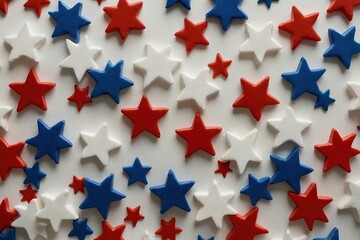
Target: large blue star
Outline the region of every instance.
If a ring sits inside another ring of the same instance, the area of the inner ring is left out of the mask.
[[[136,158],[132,166],[125,166],[123,167],[123,171],[129,176],[128,183],[128,185],[130,185],[138,181],[141,182],[146,185],[148,184],[148,182],[146,178],[146,174],[150,171],[152,167],[150,166],[142,165],[139,159],[140,158]]]
[[[214,0],[212,1],[216,4],[207,14],[206,12],[206,17],[216,17],[220,20],[223,30],[226,31],[228,30],[230,26],[233,19],[248,19],[248,16],[240,9],[239,4],[240,4],[242,0]]]
[[[268,200],[272,200],[272,197],[267,188],[269,183],[270,179],[269,177],[265,177],[260,179],[255,178],[252,174],[249,174],[248,177],[249,180],[249,184],[243,188],[240,192],[242,194],[248,195],[250,198],[252,204],[254,207],[261,198]]]
[[[122,60],[114,65],[109,60],[106,66],[104,71],[90,70],[89,75],[95,80],[96,84],[91,94],[91,99],[102,95],[108,94],[118,105],[120,101],[119,91],[123,89],[133,86],[134,84],[132,81],[122,76],[122,71],[124,62]]]
[[[188,181],[178,182],[177,178],[172,170],[169,170],[167,177],[166,183],[162,185],[151,187],[149,190],[161,199],[161,208],[160,213],[163,214],[172,207],[175,206],[189,213],[191,210],[187,202],[185,195],[191,188],[195,183],[194,181]]]
[[[0,234],[0,240],[16,240],[15,230],[14,228],[10,228],[7,232],[1,233]]]
[[[279,1],[277,0],[258,0],[257,4],[258,2],[258,4],[263,3],[265,3],[268,9],[270,8],[272,3],[274,2],[272,1]]]
[[[332,103],[335,102],[335,99],[330,97],[330,91],[329,89],[322,93],[322,95],[317,97],[317,100],[314,106],[314,108],[318,108],[320,107],[324,109],[326,111],[328,110],[328,106]]]
[[[80,240],[85,240],[86,236],[92,234],[93,232],[93,230],[87,225],[88,220],[86,217],[85,219],[81,219],[73,220],[73,228],[68,235],[68,237],[76,237]]]
[[[329,237],[323,238],[316,238],[312,240],[339,240],[339,232],[337,228],[335,227],[334,227],[328,236]]]
[[[27,139],[25,142],[28,144],[33,146],[37,148],[37,153],[36,151],[35,159],[37,160],[47,154],[57,165],[59,162],[59,158],[60,158],[59,154],[60,149],[72,147],[72,143],[67,139],[63,136],[63,132],[65,121],[61,121],[57,123],[52,127],[47,126],[40,118],[37,122],[38,126],[38,135],[32,138]]]
[[[33,184],[38,190],[40,187],[40,180],[48,175],[39,169],[39,164],[38,162],[34,164],[32,168],[25,168],[24,171],[26,175],[26,177],[24,181],[22,182],[25,184]]]
[[[190,0],[167,0],[166,4],[166,8],[170,8],[176,4],[179,3],[181,3],[182,6],[189,10],[191,9],[190,2]]]
[[[84,184],[87,191],[87,196],[84,201],[80,204],[79,208],[81,209],[96,208],[105,220],[107,218],[110,208],[111,202],[118,201],[126,197],[125,195],[113,189],[113,179],[114,175],[111,174],[100,183],[98,183],[87,178],[85,178]]]
[[[81,15],[82,3],[77,3],[71,8],[67,7],[62,1],[58,1],[58,12],[49,12],[49,15],[56,21],[56,25],[52,34],[52,38],[68,34],[72,37],[74,42],[77,43],[79,42],[80,28],[90,24],[91,22],[82,16]]]
[[[356,29],[354,25],[353,27],[351,27],[342,34],[339,33],[332,29],[329,29],[328,32],[330,40],[330,46],[325,52],[323,55],[325,57],[338,57],[346,69],[349,69],[350,67],[352,57],[354,54],[358,54],[360,51],[360,43],[356,42],[354,39]]]

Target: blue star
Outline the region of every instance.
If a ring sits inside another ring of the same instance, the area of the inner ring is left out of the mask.
[[[169,170],[167,177],[166,183],[158,186],[150,187],[150,191],[161,199],[161,208],[160,213],[163,214],[172,207],[175,206],[189,213],[191,210],[187,202],[185,195],[191,188],[195,183],[194,181],[188,181],[178,182],[177,178],[172,170]]]
[[[56,25],[54,30],[52,34],[52,38],[68,34],[72,37],[74,42],[77,43],[79,42],[80,32],[80,28],[90,24],[91,22],[82,16],[80,14],[82,7],[82,3],[78,3],[74,5],[71,9],[65,5],[62,1],[58,1],[58,12],[49,12],[49,15],[56,21]]]
[[[93,232],[93,230],[87,225],[88,220],[86,217],[85,219],[81,219],[73,220],[73,228],[68,235],[68,237],[76,237],[80,240],[85,240],[86,236],[92,234]]]
[[[205,240],[205,238],[204,238],[200,235],[198,235],[198,239],[196,240]],[[215,240],[215,238],[213,237],[211,237],[207,240]]]
[[[120,101],[119,91],[126,88],[133,86],[134,84],[132,81],[122,76],[122,71],[124,62],[122,60],[114,65],[109,60],[106,66],[104,71],[90,70],[89,75],[95,80],[96,84],[91,94],[91,99],[102,95],[108,94],[118,105]]]
[[[276,169],[274,174],[270,180],[270,184],[273,184],[281,182],[285,182],[289,184],[293,188],[296,193],[300,193],[300,178],[312,172],[314,170],[307,166],[300,163],[299,156],[299,152],[298,148],[294,148],[287,158],[285,159],[275,155],[271,155],[270,158],[275,165]]]
[[[136,158],[132,166],[127,166],[123,167],[123,171],[129,176],[128,183],[128,185],[130,185],[138,181],[141,182],[146,185],[148,184],[148,182],[146,178],[146,174],[150,171],[152,167],[150,166],[148,166],[142,165],[139,159],[140,158]]]
[[[111,174],[106,178],[100,184],[87,178],[85,178],[84,184],[87,191],[87,196],[85,200],[81,204],[78,208],[83,209],[96,208],[105,220],[107,218],[110,208],[111,202],[118,201],[126,197],[125,195],[113,189],[113,179],[114,175]]]
[[[0,240],[16,240],[15,233],[15,229],[13,228],[11,228],[5,233],[6,232],[0,233]]]
[[[182,6],[189,10],[191,10],[190,1],[191,0],[167,0],[166,4],[166,8],[170,8],[176,4],[179,3],[181,3]]]
[[[324,68],[314,69],[310,69],[307,62],[305,58],[302,57],[298,66],[297,70],[294,72],[290,72],[281,74],[282,77],[290,83],[293,87],[292,93],[291,100],[296,100],[300,96],[306,92],[312,94],[316,96],[321,96],[322,94],[317,84],[317,82],[324,73],[325,73],[326,69]]]
[[[353,27],[351,27],[346,31],[342,34],[339,33],[332,29],[329,29],[328,32],[330,40],[330,46],[325,52],[323,55],[325,57],[338,57],[346,69],[349,69],[350,67],[352,57],[354,54],[358,54],[360,51],[360,43],[356,42],[354,39],[356,29],[354,25]]]
[[[270,8],[272,3],[274,2],[272,1],[279,1],[277,0],[258,0],[257,4],[258,2],[258,4],[263,3],[265,3],[268,9]]]
[[[57,165],[59,162],[59,153],[60,149],[72,147],[72,143],[67,139],[63,136],[63,132],[65,121],[60,121],[53,126],[54,127],[49,127],[46,123],[39,118],[37,122],[38,126],[38,135],[32,138],[27,139],[25,142],[28,144],[33,146],[37,148],[37,153],[36,151],[35,159],[37,160],[46,155],[53,159],[53,160]]]
[[[248,177],[249,180],[249,184],[243,188],[240,192],[242,194],[248,195],[250,198],[252,204],[254,207],[261,198],[268,200],[272,200],[272,197],[267,188],[269,183],[270,179],[269,177],[265,177],[260,179],[256,179],[252,174],[249,174]]]
[[[40,187],[40,180],[48,175],[39,169],[39,164],[38,162],[34,164],[32,168],[25,168],[24,171],[26,175],[26,177],[24,181],[22,182],[25,184],[33,184],[38,190]]]
[[[316,238],[312,240],[339,240],[339,232],[337,228],[335,227],[334,227],[328,236],[329,237],[323,238]]]
[[[332,103],[335,102],[335,99],[330,97],[330,91],[329,89],[322,93],[322,95],[317,97],[317,100],[314,106],[314,108],[322,107],[326,112],[328,110],[328,106]]]
[[[240,9],[239,4],[240,4],[242,0],[226,0],[228,1],[220,0],[214,0],[212,1],[216,4],[207,14],[206,12],[206,17],[216,17],[220,19],[223,30],[226,31],[228,30],[230,26],[233,19],[243,19],[247,20],[248,16]]]

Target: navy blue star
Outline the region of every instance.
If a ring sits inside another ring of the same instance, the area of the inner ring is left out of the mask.
[[[339,232],[337,228],[335,227],[334,227],[328,236],[329,237],[323,238],[316,238],[312,240],[339,240]]]
[[[269,177],[265,177],[260,179],[255,178],[252,174],[248,174],[249,184],[243,188],[240,192],[241,194],[248,195],[250,198],[252,204],[254,207],[261,198],[268,200],[272,200],[272,197],[267,188],[269,184],[270,179]]]
[[[330,46],[325,52],[323,55],[325,57],[338,57],[346,69],[349,69],[350,67],[352,57],[354,54],[358,54],[360,51],[360,43],[356,42],[354,39],[356,29],[354,25],[353,27],[351,27],[346,31],[342,34],[339,33],[332,29],[329,29],[328,32],[330,40]]]
[[[132,81],[122,76],[122,71],[124,62],[122,60],[114,65],[109,60],[106,66],[104,71],[90,70],[89,75],[95,80],[96,84],[91,94],[91,99],[102,95],[108,94],[118,105],[120,101],[119,91],[123,89],[133,86],[134,84]]]
[[[205,240],[205,238],[204,238],[200,235],[198,235],[198,239],[196,240]],[[215,240],[215,238],[213,237],[211,237],[207,240]]]
[[[224,31],[227,31],[229,28],[233,19],[248,19],[248,16],[240,9],[239,4],[240,4],[242,0],[226,0],[228,1],[220,0],[214,0],[212,1],[216,4],[207,14],[206,12],[206,17],[216,17],[220,19],[221,24]]]
[[[191,210],[187,202],[185,195],[191,188],[195,183],[194,181],[188,181],[178,182],[177,178],[172,170],[169,170],[167,177],[166,183],[158,186],[150,187],[150,191],[161,199],[161,208],[160,213],[163,214],[172,207],[175,206],[189,213]]]
[[[317,97],[317,100],[314,106],[314,108],[322,107],[326,112],[328,110],[328,106],[332,103],[335,102],[335,99],[330,97],[330,91],[328,88],[322,95]]]
[[[96,208],[105,220],[107,218],[110,208],[111,202],[118,201],[126,197],[125,195],[113,189],[113,179],[114,175],[111,174],[100,183],[98,183],[87,178],[85,178],[84,184],[87,191],[87,196],[84,201],[80,204],[79,208],[82,209]]]
[[[88,220],[86,217],[85,219],[81,219],[73,220],[73,228],[68,235],[68,237],[76,237],[80,240],[85,240],[86,236],[92,234],[93,232],[93,230],[87,225]]]
[[[60,121],[53,126],[54,127],[49,127],[46,123],[39,118],[37,122],[38,126],[38,135],[32,138],[27,139],[25,142],[28,144],[33,146],[37,148],[37,153],[36,151],[35,159],[37,160],[47,154],[57,164],[59,163],[60,153],[59,154],[60,149],[72,147],[72,143],[67,139],[63,136],[63,132],[65,121]]]
[[[1,233],[0,234],[0,240],[16,240],[15,231],[15,229],[14,228],[10,228],[7,232]]]
[[[32,168],[25,168],[24,171],[26,175],[26,177],[24,181],[22,182],[25,184],[33,184],[38,190],[40,187],[40,180],[48,175],[39,169],[39,164],[38,162],[34,164]]]
[[[170,8],[176,4],[179,3],[181,3],[182,6],[189,10],[191,10],[190,1],[191,0],[167,0],[166,4],[166,8]]]
[[[291,98],[291,100],[295,100],[303,94],[307,92],[316,96],[321,96],[322,94],[317,84],[317,82],[324,73],[325,73],[326,69],[324,68],[314,69],[310,69],[307,62],[305,58],[302,57],[298,66],[297,70],[294,72],[290,72],[281,74],[282,77],[290,83],[293,87]]]
[[[271,155],[270,158],[275,166],[276,170],[270,180],[270,184],[273,184],[281,182],[285,182],[289,184],[293,188],[296,193],[300,193],[300,178],[312,172],[314,170],[307,166],[300,163],[299,156],[299,152],[298,148],[294,148],[287,158],[285,159],[275,155]]]
[[[150,166],[148,166],[142,165],[139,159],[140,158],[136,158],[132,166],[125,166],[123,167],[123,171],[129,176],[128,183],[128,185],[130,185],[138,181],[141,182],[146,185],[148,184],[148,182],[146,178],[146,174],[150,171],[152,167]]]
[[[274,2],[272,1],[279,1],[277,0],[258,0],[257,4],[258,2],[258,4],[263,3],[265,3],[268,9],[270,8],[272,3]]]

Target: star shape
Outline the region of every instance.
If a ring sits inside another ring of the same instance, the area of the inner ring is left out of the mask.
[[[40,17],[41,16],[42,8],[45,6],[50,4],[50,0],[28,0],[24,3],[23,7],[27,9],[29,8],[33,8],[35,11],[38,17]]]
[[[179,38],[185,42],[185,44],[186,50],[189,54],[195,46],[198,45],[206,46],[210,44],[209,43],[207,39],[205,38],[204,33],[207,27],[207,22],[205,21],[197,23],[194,23],[191,21],[186,17],[184,20],[184,28],[180,30],[175,33],[175,36]]]
[[[8,198],[4,198],[0,204],[0,212],[1,216],[0,221],[0,232],[2,232],[5,228],[9,228],[12,226],[12,222],[13,222],[15,218],[17,218],[19,214],[18,213],[17,211],[11,208],[10,207]]]
[[[10,228],[8,231],[1,233],[0,234],[0,240],[16,240],[15,230],[14,228]]]
[[[69,183],[69,187],[73,188],[74,194],[78,194],[76,193],[80,192],[84,193],[85,192],[84,185],[85,178],[83,178],[85,177],[79,178],[75,176],[73,176],[73,181],[70,185]]]
[[[196,240],[207,240],[205,238],[200,235],[198,235],[198,239]],[[210,237],[210,238],[207,239],[209,240],[215,240],[215,238],[214,237]]]
[[[138,206],[134,208],[126,207],[127,215],[124,219],[124,221],[131,221],[131,222],[134,228],[136,226],[138,221],[143,219],[145,218],[144,216],[140,214],[140,206]]]
[[[124,237],[123,239],[122,235],[125,229],[126,225],[124,224],[119,225],[115,227],[112,227],[107,221],[103,221],[102,224],[102,231],[101,235],[100,235],[93,240],[124,240]]]
[[[349,110],[350,111],[360,110],[360,83],[354,82],[348,82],[347,85],[349,91],[352,98],[350,103]]]
[[[34,105],[38,107],[43,110],[47,110],[47,105],[45,100],[45,96],[51,89],[55,87],[56,84],[52,82],[40,82],[37,74],[34,68],[31,68],[28,74],[26,79],[24,83],[18,82],[13,82],[8,86],[20,96],[20,98],[17,109],[17,113],[23,110],[30,105]]]
[[[254,56],[256,64],[259,65],[263,62],[263,60],[267,53],[273,52],[277,52],[283,47],[279,43],[272,38],[272,34],[273,24],[272,22],[268,22],[261,30],[256,29],[255,27],[247,23],[246,24],[246,39],[244,43],[240,47],[240,54],[244,53],[251,54]]]
[[[161,227],[157,230],[156,230],[155,234],[161,236],[162,240],[176,240],[176,235],[181,232],[182,232],[182,229],[176,226],[176,220],[174,216],[170,221],[161,220]]]
[[[348,21],[351,21],[353,17],[354,8],[360,5],[360,0],[331,0],[331,2],[327,10],[327,13],[332,13],[336,11],[342,11]]]
[[[221,132],[222,128],[215,126],[206,126],[201,117],[199,113],[196,113],[191,127],[178,129],[175,130],[176,133],[187,142],[186,150],[185,154],[185,158],[189,157],[194,153],[199,150],[201,150],[213,156],[216,154],[212,144],[212,138]]]
[[[271,239],[274,240],[306,240],[308,239],[307,235],[303,234],[296,237],[294,237],[291,233],[289,229],[287,229],[285,233],[283,238],[275,239]]]
[[[40,170],[38,161],[37,163],[34,164],[33,167],[29,168],[24,168],[24,171],[26,175],[25,181],[24,179],[23,183],[26,184],[33,184],[38,190],[40,187],[40,183],[41,179],[47,176],[44,172]]]
[[[179,3],[185,8],[188,10],[191,10],[190,0],[167,0],[165,8],[166,7],[167,9],[170,8]]]
[[[22,157],[20,156],[24,146],[24,142],[19,142],[15,144],[11,145],[9,145],[6,141],[6,140],[1,137],[0,138],[0,177],[2,181],[5,181],[10,173],[11,169],[16,168],[22,168],[22,169],[26,167],[26,164]]]
[[[129,176],[128,183],[128,185],[130,185],[136,182],[140,182],[146,185],[148,184],[148,182],[146,178],[146,176],[151,169],[152,168],[151,166],[143,165],[142,164],[138,157],[137,156],[132,166],[125,166],[123,167],[123,171]]]
[[[349,178],[346,182],[346,186],[348,194],[347,194],[341,198],[339,202],[337,207],[339,210],[350,209],[354,219],[357,223],[360,223],[360,182],[358,181],[354,181],[350,179]]]
[[[183,181],[179,182],[176,177],[174,172],[171,170],[169,170],[165,184],[156,186],[150,187],[150,191],[154,194],[161,199],[161,208],[160,213],[163,214],[171,208],[175,206],[189,213],[191,210],[185,196],[187,192],[191,189],[195,182],[191,180],[189,181]]]
[[[316,238],[312,240],[339,240],[339,232],[337,228],[335,227],[334,227],[326,238]]]
[[[0,0],[0,9],[4,15],[6,15],[8,11],[8,4],[9,4],[11,0]]]
[[[37,198],[36,194],[37,194],[38,191],[37,190],[33,190],[31,186],[32,185],[27,185],[26,189],[22,190],[19,190],[19,191],[22,195],[22,197],[21,202],[25,202],[30,203],[32,200]]]
[[[313,27],[320,13],[316,12],[307,15],[303,15],[297,7],[293,6],[292,9],[292,19],[288,21],[282,23],[278,26],[279,30],[285,31],[291,34],[291,50],[295,50],[297,46],[301,43],[302,40],[319,41],[322,39],[320,37]]]
[[[208,64],[208,67],[212,69],[213,71],[213,79],[214,79],[219,75],[221,75],[226,78],[228,77],[228,72],[227,68],[229,67],[232,62],[232,60],[224,60],[221,55],[220,53],[217,53],[215,61]]]
[[[71,96],[66,99],[69,101],[73,102],[77,105],[77,109],[79,113],[80,112],[84,105],[92,103],[92,101],[88,94],[89,94],[89,87],[80,88],[78,85],[74,85],[74,92]]]
[[[73,228],[68,235],[68,237],[77,237],[78,239],[79,240],[85,240],[85,239],[87,235],[91,235],[93,232],[93,230],[87,225],[88,220],[86,217],[85,219],[81,219],[73,220],[73,224],[72,222]]]
[[[146,95],[143,95],[138,107],[128,108],[124,108],[120,111],[133,122],[131,137],[133,139],[137,137],[142,132],[146,131],[156,137],[160,139],[160,131],[158,125],[158,121],[168,112],[169,108],[159,107],[154,107],[153,108]]]
[[[224,179],[226,177],[227,173],[232,172],[232,169],[230,167],[230,163],[228,160],[227,162],[225,161],[218,160],[218,169],[215,170],[215,173],[221,173]]]
[[[8,124],[8,120],[12,111],[12,107],[8,106],[0,106],[0,128],[4,130],[4,131],[8,131],[9,128]]]
[[[279,1],[277,0],[258,0],[257,2],[258,4],[265,3],[268,9],[270,9],[271,6],[274,1]]]
[[[319,107],[323,108],[324,111],[328,111],[328,106],[336,101],[335,99],[330,97],[330,89],[329,89],[327,90],[320,95],[322,96],[317,96],[317,98],[316,102],[314,106],[314,108],[319,108]]]
[[[267,200],[271,200],[273,199],[270,193],[267,188],[268,188],[269,183],[270,179],[269,177],[266,177],[259,179],[256,178],[251,174],[248,175],[249,183],[239,192],[242,194],[247,195],[250,197],[251,203],[254,207],[256,205],[258,201],[262,198]]]

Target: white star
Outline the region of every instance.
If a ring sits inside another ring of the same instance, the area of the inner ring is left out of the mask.
[[[171,47],[168,47],[161,50],[157,50],[149,43],[145,45],[146,56],[134,62],[134,68],[136,68],[143,72],[145,76],[144,79],[144,89],[150,85],[157,80],[159,80],[166,84],[173,84],[173,78],[172,73],[180,67],[182,61],[179,59],[170,58]]]
[[[345,195],[340,201],[338,205],[338,209],[342,210],[343,209],[351,209],[353,217],[356,222],[360,223],[360,181],[356,182],[349,179],[346,182],[347,187],[349,191],[350,195]]]
[[[4,131],[8,131],[8,119],[11,113],[12,109],[12,107],[8,106],[0,106],[0,129],[1,127]]]
[[[92,69],[97,70],[98,67],[94,59],[98,57],[102,50],[99,48],[95,48],[89,47],[89,41],[87,36],[85,36],[84,40],[79,42],[78,44],[74,43],[70,40],[66,38],[66,44],[70,55],[63,60],[59,65],[62,68],[72,68],[76,76],[78,82],[80,82],[87,70]]]
[[[350,103],[350,105],[349,110],[352,111],[356,110],[360,110],[360,83],[354,82],[348,82],[347,85],[351,95],[353,98]]]
[[[82,153],[81,158],[97,157],[97,158],[102,164],[104,167],[108,162],[109,156],[109,152],[118,148],[122,145],[119,141],[108,136],[108,128],[106,123],[103,123],[94,135],[92,134],[85,133],[81,132],[80,136],[85,143],[86,145]]]
[[[252,53],[254,56],[257,64],[261,64],[267,52],[275,52],[281,50],[281,45],[277,42],[271,37],[272,33],[273,26],[272,22],[268,22],[260,31],[255,28],[250,24],[246,23],[246,30],[247,38],[245,42],[240,46],[240,53]]]
[[[281,239],[272,239],[275,240],[305,240],[307,239],[307,235],[303,234],[296,237],[294,237],[291,233],[289,229],[287,229],[285,234],[283,238]]]
[[[245,169],[247,165],[250,161],[255,162],[260,162],[263,160],[254,149],[254,145],[256,140],[257,134],[257,129],[255,128],[244,136],[240,137],[230,132],[226,134],[228,144],[230,145],[230,149],[229,149],[222,155],[221,159],[225,161],[235,161],[239,172],[241,175]]]
[[[212,95],[218,93],[220,89],[216,86],[208,82],[209,78],[209,69],[204,69],[194,78],[191,77],[185,74],[181,74],[181,77],[184,88],[182,90],[177,100],[180,102],[190,100],[194,101],[201,110],[204,110],[206,106],[207,98]]]
[[[296,117],[294,112],[292,108],[288,106],[285,116],[283,118],[271,119],[267,121],[270,126],[277,130],[277,134],[274,142],[273,147],[276,148],[280,146],[286,142],[291,141],[301,147],[303,147],[303,142],[302,133],[306,128],[310,126],[312,122],[308,120],[303,120]]]
[[[29,26],[27,22],[25,22],[20,31],[16,37],[5,37],[4,39],[5,43],[6,43],[12,47],[12,49],[9,56],[9,62],[12,62],[21,57],[26,57],[33,60],[36,62],[40,61],[39,60],[38,49],[42,46],[44,45],[46,38],[44,35],[32,35],[30,31]]]

